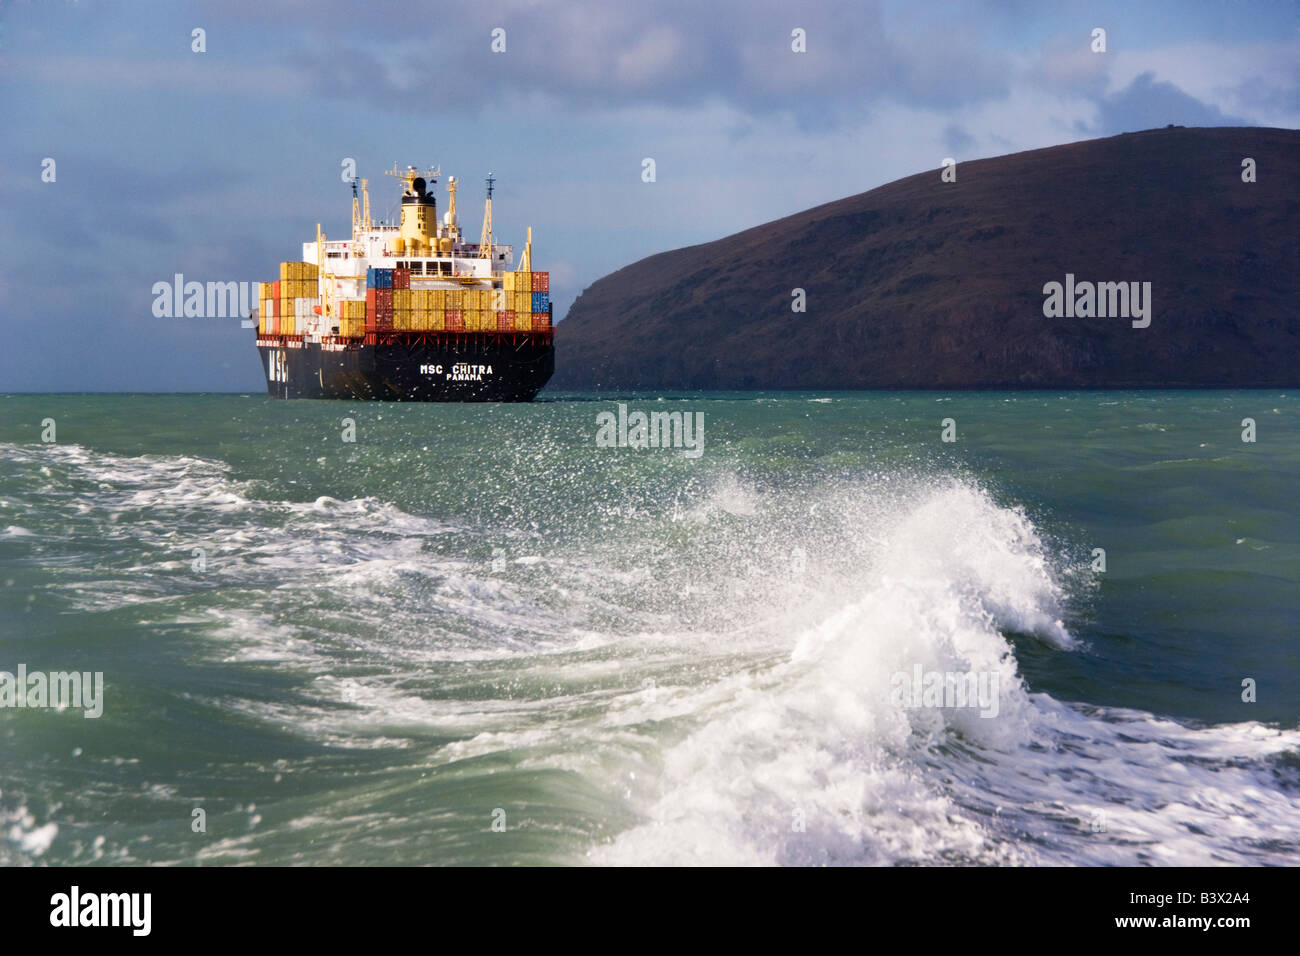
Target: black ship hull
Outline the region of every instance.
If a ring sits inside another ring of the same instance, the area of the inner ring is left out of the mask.
[[[379,338],[372,333],[365,341],[331,340],[307,343],[296,337],[258,337],[258,347],[270,397],[282,398],[347,399],[440,402],[531,402],[554,372],[554,347],[551,333],[485,334],[397,334]]]

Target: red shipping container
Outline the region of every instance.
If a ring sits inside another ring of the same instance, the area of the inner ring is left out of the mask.
[[[456,331],[464,331],[464,322],[462,310],[449,310],[445,312],[445,324],[447,330]]]
[[[513,331],[514,327],[515,315],[514,311],[508,310],[496,313],[497,317],[497,331]]]
[[[392,289],[410,289],[410,269],[396,268],[393,271],[393,280]]]
[[[532,292],[549,292],[549,272],[532,272]]]
[[[532,313],[532,331],[543,331],[549,329],[550,325],[550,313]]]
[[[281,297],[281,283],[278,279],[272,282],[272,298],[278,302]]]

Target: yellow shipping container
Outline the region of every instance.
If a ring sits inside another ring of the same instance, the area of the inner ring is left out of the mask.
[[[282,320],[281,328],[283,331],[283,320],[286,316],[291,319],[295,316],[294,298],[290,297],[282,297],[279,301],[279,313]]]
[[[315,263],[297,261],[280,263],[279,276],[281,282],[294,282],[309,281],[313,282],[318,278],[319,270]]]
[[[446,290],[444,297],[444,310],[460,310],[464,309],[463,303],[464,299],[462,290]]]
[[[531,312],[517,312],[515,316],[515,330],[520,331],[531,331]]]
[[[410,311],[414,305],[413,300],[412,291],[408,289],[393,289],[393,303],[394,311]]]
[[[287,317],[282,316],[279,321],[280,326],[279,330],[281,335],[292,335],[296,334],[295,329],[295,320],[292,314]]]
[[[443,310],[446,306],[446,290],[440,289],[430,290],[431,295],[430,308],[434,310]]]
[[[503,274],[503,288],[508,292],[520,292],[527,291],[531,293],[531,273],[527,272],[508,272]]]
[[[434,310],[429,313],[429,330],[434,331],[440,331],[445,330],[445,313],[441,310]]]
[[[517,292],[513,293],[513,309],[517,314],[522,313],[531,313],[532,297],[532,292]]]

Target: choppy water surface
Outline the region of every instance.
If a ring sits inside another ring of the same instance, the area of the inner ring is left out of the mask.
[[[1300,401],[1268,392],[1157,393],[787,394],[556,396],[526,407],[273,402],[259,396],[8,396],[0,404],[0,669],[103,671],[105,714],[0,708],[0,863],[364,864],[657,863],[825,864],[970,863],[1296,863],[1300,806],[1300,514]],[[704,453],[596,447],[597,415],[623,401],[631,410],[703,412]],[[900,707],[893,676],[921,670],[996,678],[997,716],[970,707]],[[1244,417],[1257,421],[1258,442],[1240,441]],[[1242,702],[1242,679],[1258,681],[1256,703]],[[57,443],[39,441],[45,418],[55,419]],[[957,441],[940,441],[942,418],[954,419]],[[1106,573],[1094,572],[1094,548],[1106,549]],[[356,442],[343,442],[344,417],[355,420]],[[194,809],[206,811],[206,833],[193,832]]]

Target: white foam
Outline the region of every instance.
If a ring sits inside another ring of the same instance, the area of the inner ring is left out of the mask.
[[[1269,841],[1295,841],[1289,823],[1300,809],[1297,799],[1269,785],[1266,758],[1297,747],[1299,736],[1250,725],[1197,730],[1135,712],[1083,711],[1026,690],[1004,632],[1030,633],[1062,651],[1077,644],[1061,621],[1061,597],[1031,523],[1021,511],[999,507],[979,488],[954,482],[920,495],[885,532],[856,598],[795,635],[789,658],[694,712],[695,729],[636,772],[642,782],[625,790],[644,821],[590,854],[597,863],[813,864],[1102,862],[1184,864],[1282,859]],[[994,673],[1000,678],[999,712],[993,719],[964,708],[903,709],[891,696],[891,676],[919,665],[926,671]],[[1247,753],[1256,765],[1234,766]]]

